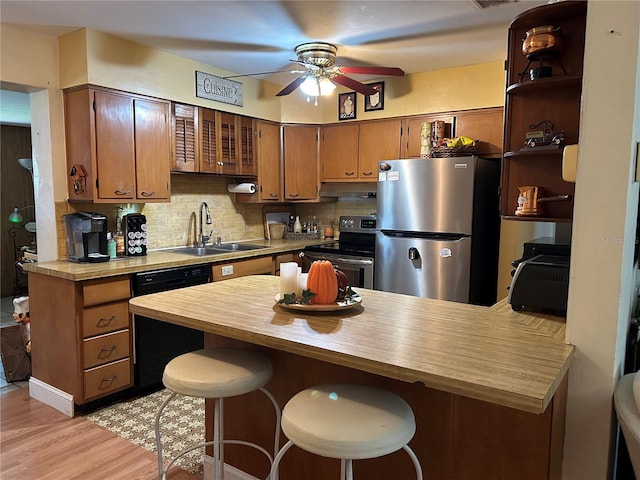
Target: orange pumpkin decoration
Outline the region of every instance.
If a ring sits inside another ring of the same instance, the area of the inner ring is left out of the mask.
[[[333,266],[331,262],[327,260],[317,260],[312,263],[309,270],[307,280],[307,288],[312,292],[316,294],[311,300],[311,304],[330,304],[335,302],[338,294],[338,284],[336,274]]]

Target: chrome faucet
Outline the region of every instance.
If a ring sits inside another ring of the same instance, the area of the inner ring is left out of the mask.
[[[210,231],[209,235],[204,235],[203,224],[203,208],[206,214],[206,224],[208,225],[212,224],[212,220],[211,220],[209,208],[206,202],[202,202],[200,205],[199,214],[199,224],[198,247],[204,247],[211,237],[213,231]]]

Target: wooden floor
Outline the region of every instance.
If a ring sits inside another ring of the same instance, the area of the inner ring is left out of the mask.
[[[0,395],[0,477],[4,480],[157,480],[157,462],[155,454],[139,447],[82,417],[71,418],[44,404],[29,397],[28,389],[22,388]],[[179,469],[173,469],[168,477],[172,480],[197,480],[197,478]]]

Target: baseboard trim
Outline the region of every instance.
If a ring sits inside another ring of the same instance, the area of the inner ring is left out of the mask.
[[[204,480],[212,480],[215,474],[214,467],[213,457],[208,455],[204,455]],[[248,474],[231,465],[226,464],[224,469],[226,473],[229,473],[240,479],[245,480],[260,480]]]
[[[74,403],[73,396],[31,376],[29,382],[29,393],[31,397],[57,410],[70,417],[74,417]]]

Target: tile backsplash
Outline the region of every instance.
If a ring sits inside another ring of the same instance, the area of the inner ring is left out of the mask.
[[[220,236],[224,242],[258,239],[264,238],[263,217],[263,204],[234,203],[234,194],[227,192],[227,186],[234,179],[210,175],[177,174],[171,176],[171,203],[123,204],[81,204],[62,202],[56,203],[56,216],[58,220],[58,258],[63,259],[67,258],[65,229],[62,216],[66,213],[78,211],[88,211],[105,214],[108,219],[108,231],[116,232],[116,216],[128,213],[142,213],[147,217],[148,249],[152,250],[167,247],[193,245],[197,240],[200,204],[204,201],[208,204],[212,221],[211,225],[204,225],[205,235],[212,231],[212,240]],[[352,197],[336,201],[317,203],[294,203],[296,214],[302,218],[316,215],[319,225],[333,224],[337,228],[340,215],[367,215],[376,212],[376,199]]]

